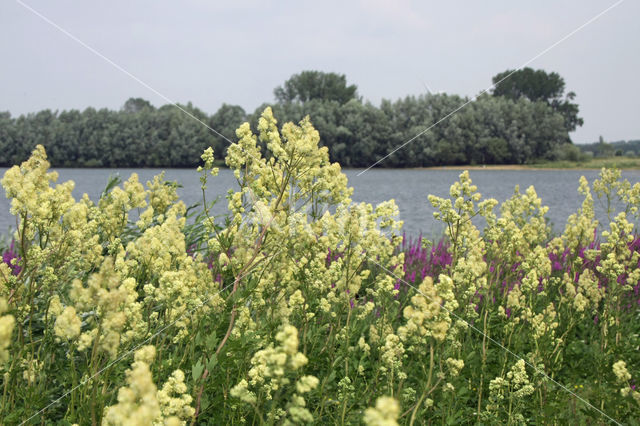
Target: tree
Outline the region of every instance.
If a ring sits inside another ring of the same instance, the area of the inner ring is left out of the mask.
[[[136,113],[140,111],[145,108],[153,109],[154,108],[149,101],[141,98],[129,98],[120,110],[126,113]]]
[[[347,85],[346,76],[342,74],[319,72],[321,71],[304,71],[299,74],[295,74],[284,83],[284,87],[280,86],[274,90],[274,95],[279,103],[301,102],[303,103],[315,99],[334,101],[344,104],[350,100],[357,98],[357,85]]]
[[[494,85],[493,96],[500,96],[515,100],[523,97],[533,102],[545,102],[564,117],[564,124],[567,132],[572,132],[579,126],[583,126],[583,119],[578,116],[579,109],[577,104],[571,102],[577,95],[573,92],[569,92],[563,97],[565,86],[564,79],[558,74],[554,72],[548,73],[543,70],[534,70],[528,67],[520,70],[508,70],[494,76],[492,80]]]
[[[615,153],[615,148],[609,143],[605,142],[604,138],[601,136],[599,136],[599,140],[596,146],[596,156],[603,157],[610,157],[614,155]]]
[[[247,115],[244,109],[240,106],[223,103],[216,113],[211,116],[209,120],[209,125],[226,138],[227,138],[234,142],[236,139],[235,131],[241,124],[247,120]],[[213,147],[218,157],[223,158],[229,145],[228,141],[217,134],[212,134],[214,143]]]

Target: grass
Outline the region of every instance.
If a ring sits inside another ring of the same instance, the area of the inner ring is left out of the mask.
[[[616,157],[598,158],[593,158],[586,161],[570,162],[572,161],[554,161],[524,166],[529,168],[552,169],[600,169],[604,167],[607,168],[630,169],[640,169],[640,158],[636,157],[631,157],[620,156]]]

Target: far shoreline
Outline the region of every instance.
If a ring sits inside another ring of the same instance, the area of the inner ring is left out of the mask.
[[[460,171],[466,170],[479,171],[483,170],[492,171],[513,171],[536,170],[543,171],[547,170],[551,171],[574,170],[598,170],[604,168],[616,168],[622,170],[640,170],[640,158],[636,157],[611,157],[607,158],[596,158],[586,162],[575,162],[565,161],[545,162],[530,164],[510,164],[488,165],[477,164],[471,165],[454,165],[419,167],[375,167],[376,170],[418,170],[441,171],[451,170]],[[49,168],[53,170],[68,169],[123,170],[195,170],[197,166],[189,167],[137,167],[133,166],[117,167],[55,166]],[[342,170],[369,170],[372,168],[358,167],[341,167]],[[221,169],[229,169],[222,161],[218,161],[214,165]],[[0,169],[8,169],[12,166],[0,166]]]
[[[446,166],[430,167],[412,168],[415,170],[430,170],[434,171],[439,170],[467,170],[510,171],[519,171],[523,170],[544,171],[580,170],[597,170],[607,166],[595,166],[577,165],[573,167],[534,165],[477,165],[459,166]],[[615,168],[622,170],[640,170],[640,166],[619,166]]]

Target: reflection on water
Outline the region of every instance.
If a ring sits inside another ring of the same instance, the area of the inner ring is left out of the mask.
[[[433,237],[442,233],[442,225],[433,219],[433,210],[426,198],[430,194],[442,197],[448,197],[450,185],[458,179],[459,170],[438,169],[422,170],[372,169],[358,177],[359,169],[344,170],[349,179],[349,185],[354,188],[353,200],[357,202],[366,201],[374,204],[393,198],[400,208],[400,219],[404,221],[404,230],[410,235],[424,234]],[[469,174],[484,198],[490,197],[502,202],[511,196],[517,184],[523,193],[530,185],[534,186],[544,205],[549,206],[548,216],[556,232],[561,232],[568,217],[580,207],[583,198],[577,191],[579,178],[583,175],[591,182],[598,177],[598,170],[471,170]],[[109,176],[117,174],[125,180],[134,172],[138,173],[141,182],[145,182],[162,171],[157,169],[58,169],[60,182],[72,179],[76,184],[74,195],[78,200],[85,192],[95,201],[106,185]],[[168,169],[165,174],[167,179],[179,182],[183,186],[177,190],[182,200],[188,205],[200,202],[202,198],[198,173],[191,169]],[[228,189],[237,186],[232,171],[223,169],[218,176],[210,180],[207,190],[207,201],[220,197],[220,202],[213,208],[213,214],[219,216],[225,213],[227,204],[225,198]],[[9,214],[9,201],[3,196],[0,200],[0,232],[5,234],[9,227],[15,228],[15,218]],[[640,181],[640,171],[624,171],[623,176],[633,184]],[[596,205],[598,218],[605,221],[604,207]],[[0,174],[4,175],[6,168],[0,168]]]

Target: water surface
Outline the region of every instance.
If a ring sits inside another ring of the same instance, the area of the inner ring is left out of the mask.
[[[393,198],[398,204],[405,231],[412,236],[421,233],[430,236],[438,236],[442,231],[442,225],[433,219],[433,209],[427,201],[428,194],[444,197],[448,197],[450,185],[458,179],[459,170],[445,169],[371,169],[359,176],[361,169],[349,169],[344,171],[349,179],[349,185],[354,188],[353,200],[357,202],[363,201],[375,204]],[[569,215],[575,212],[581,205],[583,198],[577,191],[579,178],[583,175],[591,182],[598,177],[598,170],[470,170],[470,176],[484,197],[490,197],[502,202],[511,196],[517,184],[523,193],[530,185],[534,186],[544,205],[549,206],[548,217],[557,232],[561,232]],[[103,190],[110,175],[119,175],[124,181],[134,172],[138,174],[141,182],[146,182],[162,171],[161,169],[85,169],[59,168],[59,182],[73,180],[76,184],[73,195],[77,200],[86,192],[94,202]],[[176,181],[182,185],[178,190],[179,197],[188,205],[200,202],[202,197],[198,173],[192,169],[169,169],[164,173],[167,179]],[[214,208],[213,214],[224,215],[227,203],[224,198],[229,188],[237,187],[231,170],[221,169],[219,175],[210,180],[206,194],[208,201],[220,196],[221,200]],[[15,218],[9,214],[9,202],[3,195],[0,199],[0,232],[5,234],[9,228],[15,228]],[[640,170],[623,171],[623,176],[633,184],[640,181]],[[596,206],[599,219],[604,220],[606,216],[601,206]],[[4,175],[6,168],[0,168],[0,175]]]

